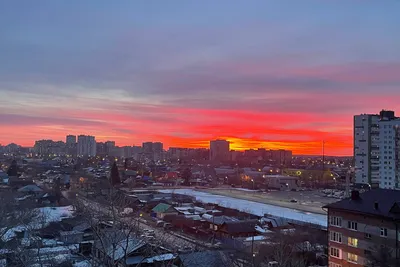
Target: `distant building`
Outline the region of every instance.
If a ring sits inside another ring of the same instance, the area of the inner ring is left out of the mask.
[[[52,157],[57,156],[64,155],[66,151],[66,147],[65,143],[61,141],[45,140],[37,140],[39,141],[35,141],[34,149],[35,153],[41,156],[46,157]]]
[[[92,157],[96,156],[96,141],[94,136],[79,135],[78,137],[77,148],[77,152],[78,156],[87,156]]]
[[[105,143],[103,142],[96,142],[96,155],[103,156],[107,155],[106,154],[106,150]]]
[[[116,146],[115,141],[106,141],[105,144],[105,151],[107,155],[113,155],[115,146]]]
[[[143,154],[147,159],[154,160],[160,160],[164,159],[164,156],[163,143],[159,142],[144,142],[142,145],[143,150]]]
[[[280,149],[281,150],[269,150],[271,160],[273,160],[276,164],[281,165],[290,165],[292,158],[292,152],[293,151]]]
[[[390,261],[397,260],[395,264],[389,266],[400,266],[399,240],[400,232],[400,206],[399,202],[400,196],[400,191],[383,189],[374,189],[361,194],[357,191],[352,192],[351,197],[325,206],[328,211],[329,259],[329,266],[337,267],[340,266],[386,266],[384,260]],[[381,259],[382,263],[375,265],[368,265],[373,258]]]
[[[229,154],[230,148],[230,144],[228,141],[224,140],[212,140],[214,141],[210,141],[210,160],[213,161],[225,161],[230,160],[230,152]]]
[[[399,118],[395,117],[395,112],[383,110],[378,114],[364,114],[354,116],[354,149],[355,171],[355,182],[359,184],[368,184],[372,187],[391,188],[399,188],[399,175],[400,167],[397,157],[399,149],[399,140],[398,127],[400,124]]]
[[[76,155],[77,143],[77,137],[74,135],[67,135],[66,138],[66,153],[69,155]]]
[[[66,143],[67,147],[75,145],[77,141],[77,137],[74,135],[67,135],[66,138]]]

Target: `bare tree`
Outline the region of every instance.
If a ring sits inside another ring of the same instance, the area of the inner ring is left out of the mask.
[[[157,240],[151,240],[144,234],[144,230],[139,219],[139,212],[130,207],[130,202],[118,191],[110,187],[108,194],[101,203],[90,200],[80,197],[74,204],[77,209],[77,215],[83,218],[92,230],[94,237],[93,253],[90,259],[92,266],[122,266],[133,265],[127,263],[128,256],[133,253],[139,254],[143,261],[137,262],[138,267],[146,258],[158,255],[163,251],[162,247],[166,246],[167,240],[163,233],[158,233]],[[126,210],[133,211],[126,217]]]
[[[379,246],[378,245],[370,249],[369,253],[366,258],[367,262],[366,266],[369,267],[395,267],[400,266],[400,260],[395,258],[395,253],[396,253],[394,249],[385,245]]]

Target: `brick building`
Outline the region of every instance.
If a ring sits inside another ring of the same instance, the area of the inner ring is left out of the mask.
[[[329,267],[351,267],[368,266],[371,261],[383,258],[382,250],[388,258],[386,266],[400,266],[400,244],[399,240],[400,236],[400,191],[381,189],[375,189],[361,194],[357,191],[352,192],[351,197],[325,206],[328,211],[329,264]],[[390,261],[393,265],[388,265]]]

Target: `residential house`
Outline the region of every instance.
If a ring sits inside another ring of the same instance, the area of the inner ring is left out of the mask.
[[[160,203],[152,209],[152,216],[162,219],[167,215],[178,214],[178,213],[172,205],[167,204],[163,203]]]
[[[229,221],[225,222],[219,227],[218,231],[218,235],[222,238],[227,238],[244,237],[253,236],[257,235],[256,226],[258,224],[258,220],[245,220],[241,221]]]

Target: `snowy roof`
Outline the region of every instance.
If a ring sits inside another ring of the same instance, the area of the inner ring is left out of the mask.
[[[89,262],[91,261],[86,260],[84,261],[78,262],[74,264],[73,263],[73,267],[90,267],[93,265]]]
[[[244,240],[245,242],[260,241],[268,239],[266,236],[252,236],[254,237],[249,237]]]
[[[263,233],[263,234],[267,233],[271,233],[273,232],[267,229],[265,229],[257,225],[256,224],[255,229],[258,233]]]
[[[36,185],[28,185],[18,189],[17,191],[20,192],[41,192],[44,190],[42,189]]]
[[[54,222],[60,221],[64,218],[68,218],[73,217],[73,206],[65,206],[63,207],[45,207],[36,209],[33,211],[37,214],[32,221],[27,225],[19,225],[12,228],[7,231],[1,238],[5,242],[9,241],[16,236],[15,232],[19,232],[24,231],[27,229],[41,229],[46,227],[49,223]]]

